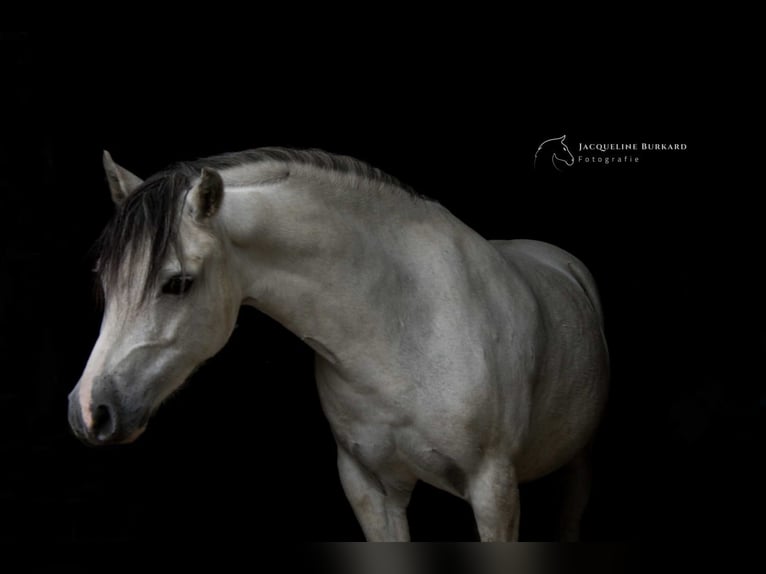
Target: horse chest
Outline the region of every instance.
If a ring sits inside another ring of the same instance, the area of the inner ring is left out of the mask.
[[[350,423],[332,424],[338,420],[328,414],[338,445],[349,453],[365,468],[386,484],[409,483],[413,477],[424,480],[458,496],[464,496],[466,483],[466,469],[472,467],[471,462],[453,451],[456,443],[454,439],[435,438],[423,428],[413,423],[394,424],[356,420]]]
[[[481,429],[474,428],[476,423],[466,409],[458,409],[447,400],[440,400],[438,391],[431,387],[428,395],[416,385],[405,383],[362,387],[357,383],[351,385],[329,370],[317,369],[317,381],[323,408],[339,446],[356,458],[366,468],[388,482],[395,483],[408,477],[418,477],[461,496],[465,480],[465,469],[470,468],[481,455]]]

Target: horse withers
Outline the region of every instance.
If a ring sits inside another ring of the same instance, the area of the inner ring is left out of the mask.
[[[406,510],[414,485],[420,479],[470,502],[482,541],[517,540],[519,521],[518,485],[568,465],[572,482],[562,521],[562,537],[576,539],[588,491],[587,451],[606,400],[608,361],[601,310],[593,279],[582,263],[561,249],[534,240],[487,241],[441,206],[410,191],[392,177],[358,160],[317,151],[264,148],[179,164],[144,181],[118,165],[105,152],[104,163],[117,212],[102,234],[97,269],[106,299],[101,330],[81,378],[70,395],[69,421],[77,437],[96,445],[132,442],[143,432],[152,413],[201,364],[224,346],[234,327],[239,307],[251,304],[287,327],[315,351],[318,392],[337,444],[337,461],[342,486],[368,540],[409,540]]]

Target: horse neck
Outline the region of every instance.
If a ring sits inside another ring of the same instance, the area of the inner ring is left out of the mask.
[[[372,190],[358,189],[366,185],[352,176],[310,173],[292,169],[286,181],[240,193],[227,193],[224,217],[243,281],[244,304],[255,306],[288,328],[332,362],[341,361],[344,354],[353,354],[354,341],[371,341],[396,302],[406,263],[402,255],[408,253],[406,228],[425,220],[438,219],[440,211],[436,204],[413,198],[401,190],[379,189],[380,184],[367,182]]]

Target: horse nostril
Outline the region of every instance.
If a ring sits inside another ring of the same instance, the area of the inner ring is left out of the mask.
[[[104,404],[94,407],[93,414],[92,433],[98,440],[105,441],[109,439],[115,434],[116,428],[116,420],[112,408]]]

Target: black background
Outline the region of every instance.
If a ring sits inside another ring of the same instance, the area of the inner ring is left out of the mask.
[[[0,273],[0,540],[55,539],[72,542],[182,538],[251,539],[257,530],[262,538],[319,541],[362,539],[337,478],[333,440],[320,409],[313,381],[311,352],[282,327],[253,310],[243,310],[231,343],[158,412],[147,433],[131,447],[89,449],[76,442],[67,428],[66,396],[78,379],[99,329],[89,249],[113,211],[101,166],[101,149],[109,149],[117,161],[143,178],[175,161],[267,145],[317,147],[367,160],[437,200],[487,238],[533,238],[552,242],[575,254],[591,268],[602,293],[613,368],[612,393],[595,448],[595,487],[585,522],[585,539],[603,541],[753,536],[747,517],[755,508],[762,443],[764,321],[756,196],[741,174],[741,161],[719,125],[698,119],[700,84],[690,85],[679,61],[661,75],[559,76],[543,85],[499,40],[392,48],[368,38],[374,49],[357,54],[360,38],[335,37],[333,42],[297,47],[289,38],[270,46],[256,40],[158,43],[157,39],[3,34],[2,39],[2,133],[0,137]],[[566,133],[569,141],[685,142],[687,152],[643,154],[639,165],[590,168],[578,166],[562,174],[544,175],[532,169],[533,152],[541,141]],[[469,540],[477,537],[467,504],[421,484],[409,510],[415,540]],[[522,539],[553,539],[560,483],[556,475],[522,488]]]

